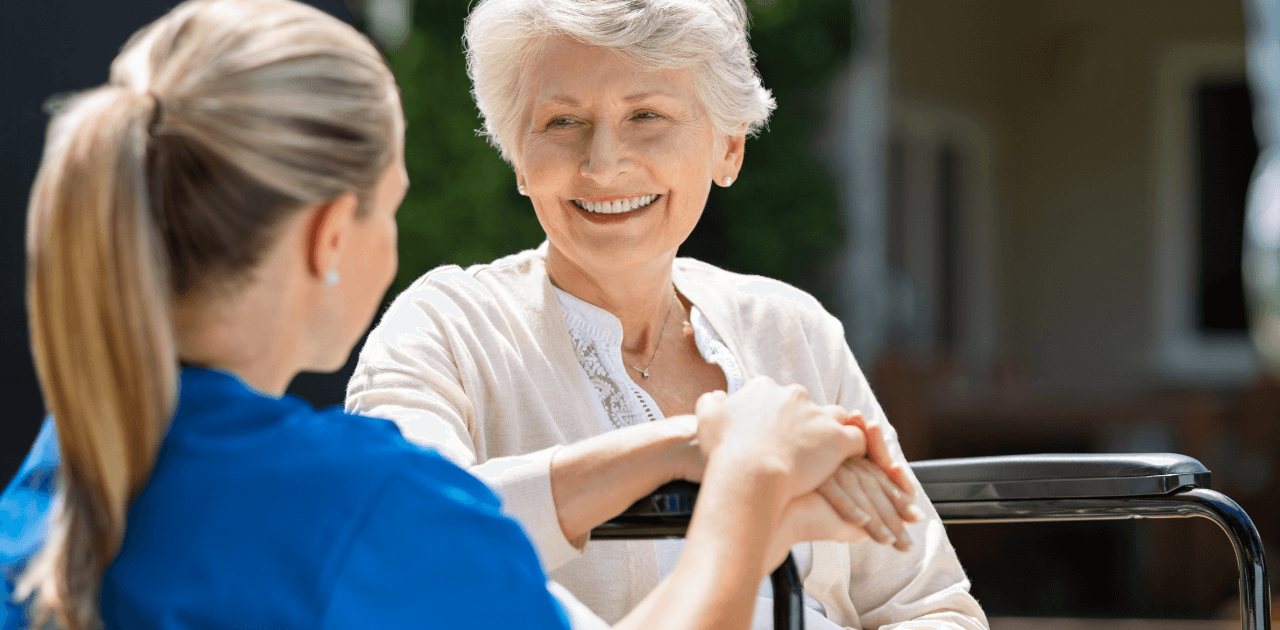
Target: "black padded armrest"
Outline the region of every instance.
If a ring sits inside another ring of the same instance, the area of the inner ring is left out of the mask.
[[[1149,454],[1058,454],[965,458],[922,461],[911,463],[912,469],[933,502],[1102,497],[1126,497],[1163,495],[1190,487],[1210,488],[1210,471],[1195,459],[1182,455],[1166,453]]]
[[[683,537],[693,512],[700,484],[687,481],[674,481],[659,487],[653,493],[639,500],[618,516],[595,528],[591,535],[594,540],[611,539],[647,539]]]
[[[1192,487],[1210,488],[1210,471],[1194,458],[1176,454],[1050,454],[948,459],[920,461],[909,464],[932,502],[1157,496]],[[592,532],[593,539],[683,537],[693,511],[699,485],[688,481],[675,481],[662,486]]]

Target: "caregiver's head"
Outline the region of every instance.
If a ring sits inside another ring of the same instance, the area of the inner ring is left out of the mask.
[[[699,219],[712,182],[726,187],[738,176],[746,137],[763,126],[775,104],[756,72],[747,39],[747,12],[740,0],[482,0],[467,19],[466,38],[469,68],[487,134],[513,166],[522,192],[530,197],[555,253],[571,266],[597,271],[645,265],[666,266]]]
[[[317,10],[290,0],[190,0],[133,36],[112,64],[109,83],[65,100],[51,124],[42,162],[30,197],[28,235],[28,300],[34,356],[47,406],[56,419],[63,456],[60,502],[45,549],[29,566],[21,589],[36,595],[36,606],[64,628],[93,627],[103,572],[118,552],[129,503],[146,482],[173,409],[179,360],[218,366],[218,352],[258,352],[289,369],[333,369],[341,364],[376,310],[396,267],[394,211],[403,193],[402,120],[394,79],[377,49],[353,28]],[[238,326],[229,313],[279,325],[277,348],[235,348]]]

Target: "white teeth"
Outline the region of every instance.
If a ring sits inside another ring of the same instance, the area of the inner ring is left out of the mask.
[[[593,213],[606,214],[616,214],[630,211],[644,207],[652,203],[659,195],[647,195],[609,202],[601,202],[581,200],[573,200],[574,204],[583,209]]]

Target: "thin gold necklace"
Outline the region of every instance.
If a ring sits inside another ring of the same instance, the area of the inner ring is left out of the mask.
[[[644,368],[632,365],[630,367],[639,371],[644,378],[650,378],[649,370],[657,356],[663,336],[676,300],[676,293],[673,291],[671,304],[670,304],[662,327],[652,356]]]

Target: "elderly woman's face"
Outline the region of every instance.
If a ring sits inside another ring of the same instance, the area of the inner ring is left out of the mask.
[[[529,197],[554,249],[587,272],[666,263],[693,229],[702,213],[711,183],[737,176],[745,139],[718,133],[695,91],[687,70],[639,71],[607,50],[560,39],[546,43],[530,63],[528,117],[514,157],[517,177]]]

